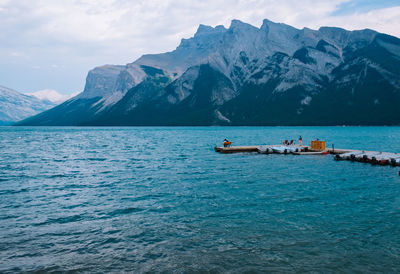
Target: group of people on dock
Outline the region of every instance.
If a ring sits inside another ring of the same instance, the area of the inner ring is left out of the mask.
[[[293,139],[289,142],[288,140],[284,140],[283,143],[283,145],[294,145],[295,143]],[[301,147],[302,143],[302,136],[299,136],[299,144]]]
[[[233,143],[232,142],[225,138],[223,142],[223,146],[226,147],[231,147],[229,146]],[[287,140],[286,140],[282,143],[285,145],[293,145],[295,144],[293,138],[290,142]],[[302,143],[302,136],[299,136],[299,144],[301,147]]]

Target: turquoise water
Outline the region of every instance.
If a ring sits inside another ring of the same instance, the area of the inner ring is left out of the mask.
[[[400,152],[400,127],[267,127],[107,128],[30,128],[0,127],[0,272],[37,271],[122,272],[279,272],[400,272],[400,183],[399,168],[371,166],[366,164],[334,161],[331,156],[312,156],[233,154],[226,155],[215,153],[212,148],[226,137],[236,145],[267,144],[279,143],[284,139],[296,139],[301,134],[305,143],[315,138],[324,139],[335,147]]]

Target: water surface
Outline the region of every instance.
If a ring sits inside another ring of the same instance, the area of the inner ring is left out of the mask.
[[[212,148],[226,137],[236,145],[269,144],[279,143],[284,139],[296,139],[301,134],[305,143],[316,138],[323,139],[339,148],[348,148],[400,152],[400,127],[181,127],[159,128],[151,127],[121,128],[0,127],[0,272],[43,271],[119,272],[123,271],[152,272],[323,272],[400,272],[400,183],[399,168],[377,167],[359,163],[335,162],[331,156],[311,156],[236,154],[224,155],[215,153]]]

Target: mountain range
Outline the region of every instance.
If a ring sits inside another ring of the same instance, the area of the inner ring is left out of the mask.
[[[0,125],[9,125],[26,118],[32,116],[49,109],[57,105],[57,103],[51,101],[46,99],[41,99],[25,94],[20,93],[16,91],[0,85]]]
[[[144,55],[132,63],[124,65],[107,65],[95,68],[88,73],[84,91],[73,98],[51,109],[18,123],[20,125],[79,125],[90,126],[169,125],[400,125],[400,39],[368,29],[353,31],[332,27],[322,27],[316,30],[306,28],[297,29],[288,25],[264,20],[260,28],[233,19],[229,28],[200,25],[194,36],[189,39],[183,39],[175,51],[159,54]]]

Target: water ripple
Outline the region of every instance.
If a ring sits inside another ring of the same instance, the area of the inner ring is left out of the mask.
[[[397,169],[346,162],[334,162],[331,157],[239,154],[223,155],[215,153],[212,148],[226,138],[233,139],[234,144],[281,143],[282,136],[294,138],[301,134],[304,139],[323,138],[337,147],[351,147],[358,149],[400,151],[400,127],[317,127],[159,128],[28,128],[0,127],[0,252],[0,272],[178,272],[234,273],[253,272],[336,272],[395,273],[400,271],[400,177]]]

